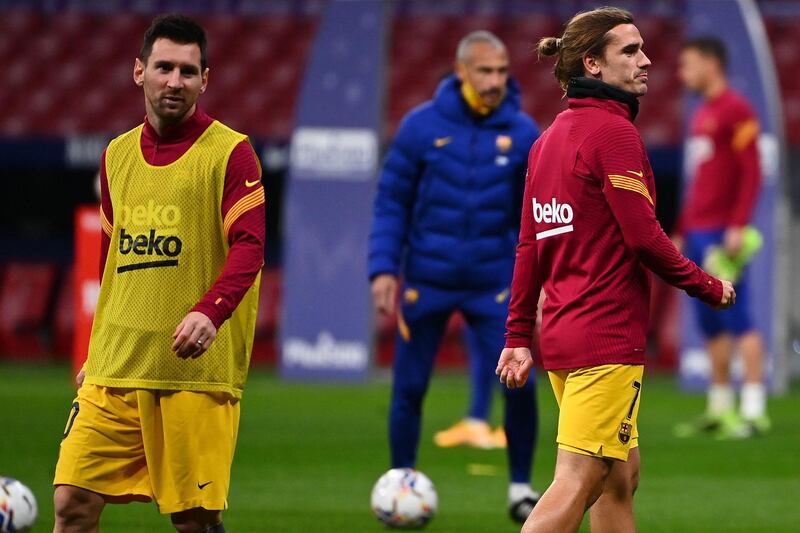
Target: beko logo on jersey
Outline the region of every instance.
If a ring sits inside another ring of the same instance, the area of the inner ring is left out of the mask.
[[[126,255],[132,252],[137,255],[152,255],[174,257],[180,254],[182,247],[182,241],[176,236],[170,236],[166,237],[157,235],[155,229],[151,229],[148,235],[140,234],[135,236],[128,234],[123,227],[120,234],[119,250],[121,254]]]
[[[574,213],[571,205],[567,203],[559,204],[554,197],[548,203],[539,203],[535,197],[533,199],[533,215],[536,223],[557,224],[563,224],[562,226],[539,232],[535,235],[537,240],[565,233],[572,232],[574,228],[572,224]]]
[[[124,205],[120,208],[119,219],[122,225],[132,224],[134,225],[157,226],[176,226],[180,223],[181,217],[180,209],[174,205],[164,205],[156,204],[153,200],[149,200],[146,205],[139,205],[131,207]]]
[[[118,248],[120,256],[151,256],[154,260],[121,265],[117,269],[118,273],[135,270],[174,266],[178,266],[178,259],[183,247],[183,243],[177,235],[158,235],[159,228],[173,228],[178,225],[181,219],[180,209],[174,205],[161,205],[151,200],[146,204],[131,206],[122,205],[119,210],[120,230]],[[151,227],[143,233],[134,233],[124,226],[129,225]],[[171,229],[166,233],[174,233]],[[162,257],[166,259],[156,259]]]

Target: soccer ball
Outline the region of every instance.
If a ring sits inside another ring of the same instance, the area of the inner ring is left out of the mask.
[[[8,477],[0,477],[0,533],[20,533],[29,531],[37,518],[37,503],[30,489],[19,481]]]
[[[420,528],[426,525],[433,517],[437,509],[438,497],[433,484],[429,478],[421,472],[408,468],[396,468],[388,471],[380,477],[374,486],[371,495],[371,507],[379,521],[390,527],[397,528]]]

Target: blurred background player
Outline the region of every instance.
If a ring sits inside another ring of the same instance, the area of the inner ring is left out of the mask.
[[[523,533],[577,531],[588,508],[593,531],[634,532],[633,496],[638,484],[640,459],[637,421],[642,385],[650,295],[650,271],[714,307],[730,305],[736,297],[731,284],[712,277],[680,254],[661,228],[655,214],[655,181],[644,145],[633,122],[639,110],[639,97],[646,95],[650,61],[643,51],[643,40],[629,11],[609,7],[577,14],[567,24],[561,38],[545,37],[539,43],[540,56],[557,56],[555,76],[566,93],[569,106],[542,135],[531,149],[507,327],[506,344],[496,368],[502,382],[512,389],[526,385],[533,362],[530,349],[540,293],[545,290],[539,355],[547,371],[559,405],[558,446],[554,480],[523,526]]]
[[[260,168],[248,139],[205,114],[196,104],[208,81],[205,32],[197,23],[180,15],[164,15],[151,22],[132,76],[145,95],[146,122],[111,141],[101,160],[102,282],[87,361],[78,378],[80,387],[63,437],[54,482],[55,532],[96,532],[104,504],[155,500],[161,514],[169,514],[177,531],[224,533],[220,511],[226,508],[232,460],[237,437],[241,398],[252,347],[265,229]]]
[[[392,467],[415,467],[420,431],[422,402],[426,393],[439,344],[451,313],[461,311],[474,337],[473,363],[475,382],[486,402],[465,426],[481,426],[484,434],[490,433],[485,420],[497,350],[501,349],[513,263],[515,239],[528,149],[539,133],[533,121],[520,110],[518,85],[509,77],[509,61],[504,43],[487,31],[469,33],[459,44],[456,56],[456,75],[449,76],[440,85],[433,100],[417,108],[405,117],[387,156],[379,181],[369,246],[369,271],[375,307],[383,314],[395,311],[399,275],[404,277],[400,304],[389,427]],[[504,392],[506,402],[505,421],[511,482],[508,493],[511,518],[524,522],[539,497],[530,487],[531,467],[537,429],[537,410],[533,380],[520,390]]]
[[[684,43],[679,60],[679,76],[687,89],[701,96],[704,101],[692,115],[687,157],[690,186],[679,220],[679,230],[687,256],[699,263],[706,261],[715,247],[720,247],[729,258],[734,260],[743,253],[752,258],[749,224],[758,198],[761,178],[758,151],[759,124],[751,106],[742,95],[730,88],[726,75],[727,54],[723,43],[714,37],[699,37]],[[711,363],[711,382],[708,389],[706,414],[696,421],[676,426],[676,433],[684,437],[700,431],[715,431],[720,438],[737,438],[765,432],[771,427],[766,411],[766,391],[764,383],[764,343],[752,320],[746,270],[738,272],[736,283],[737,305],[725,311],[714,312],[702,305],[695,304],[695,311]],[[735,346],[740,350],[744,365],[744,382],[741,389],[740,412],[736,413],[730,368]]]

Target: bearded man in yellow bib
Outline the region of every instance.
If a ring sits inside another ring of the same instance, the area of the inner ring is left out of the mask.
[[[157,17],[145,34],[142,49],[134,64],[133,79],[144,91],[146,116],[144,123],[111,141],[101,161],[102,282],[87,361],[78,377],[79,389],[67,421],[54,479],[55,532],[97,532],[104,504],[154,500],[161,514],[169,514],[178,532],[224,532],[220,511],[226,508],[231,466],[238,432],[240,402],[251,354],[265,235],[264,198],[259,162],[247,138],[206,115],[196,104],[208,84],[205,32],[198,24],[180,14]]]

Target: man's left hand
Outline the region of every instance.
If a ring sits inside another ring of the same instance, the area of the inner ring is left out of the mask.
[[[171,349],[181,358],[196,358],[202,355],[210,346],[216,337],[217,331],[210,319],[205,314],[194,311],[187,314],[185,318],[179,323],[173,335],[174,342]]]
[[[724,234],[723,244],[725,252],[730,258],[736,257],[742,248],[744,236],[744,227],[732,227],[727,228]]]

